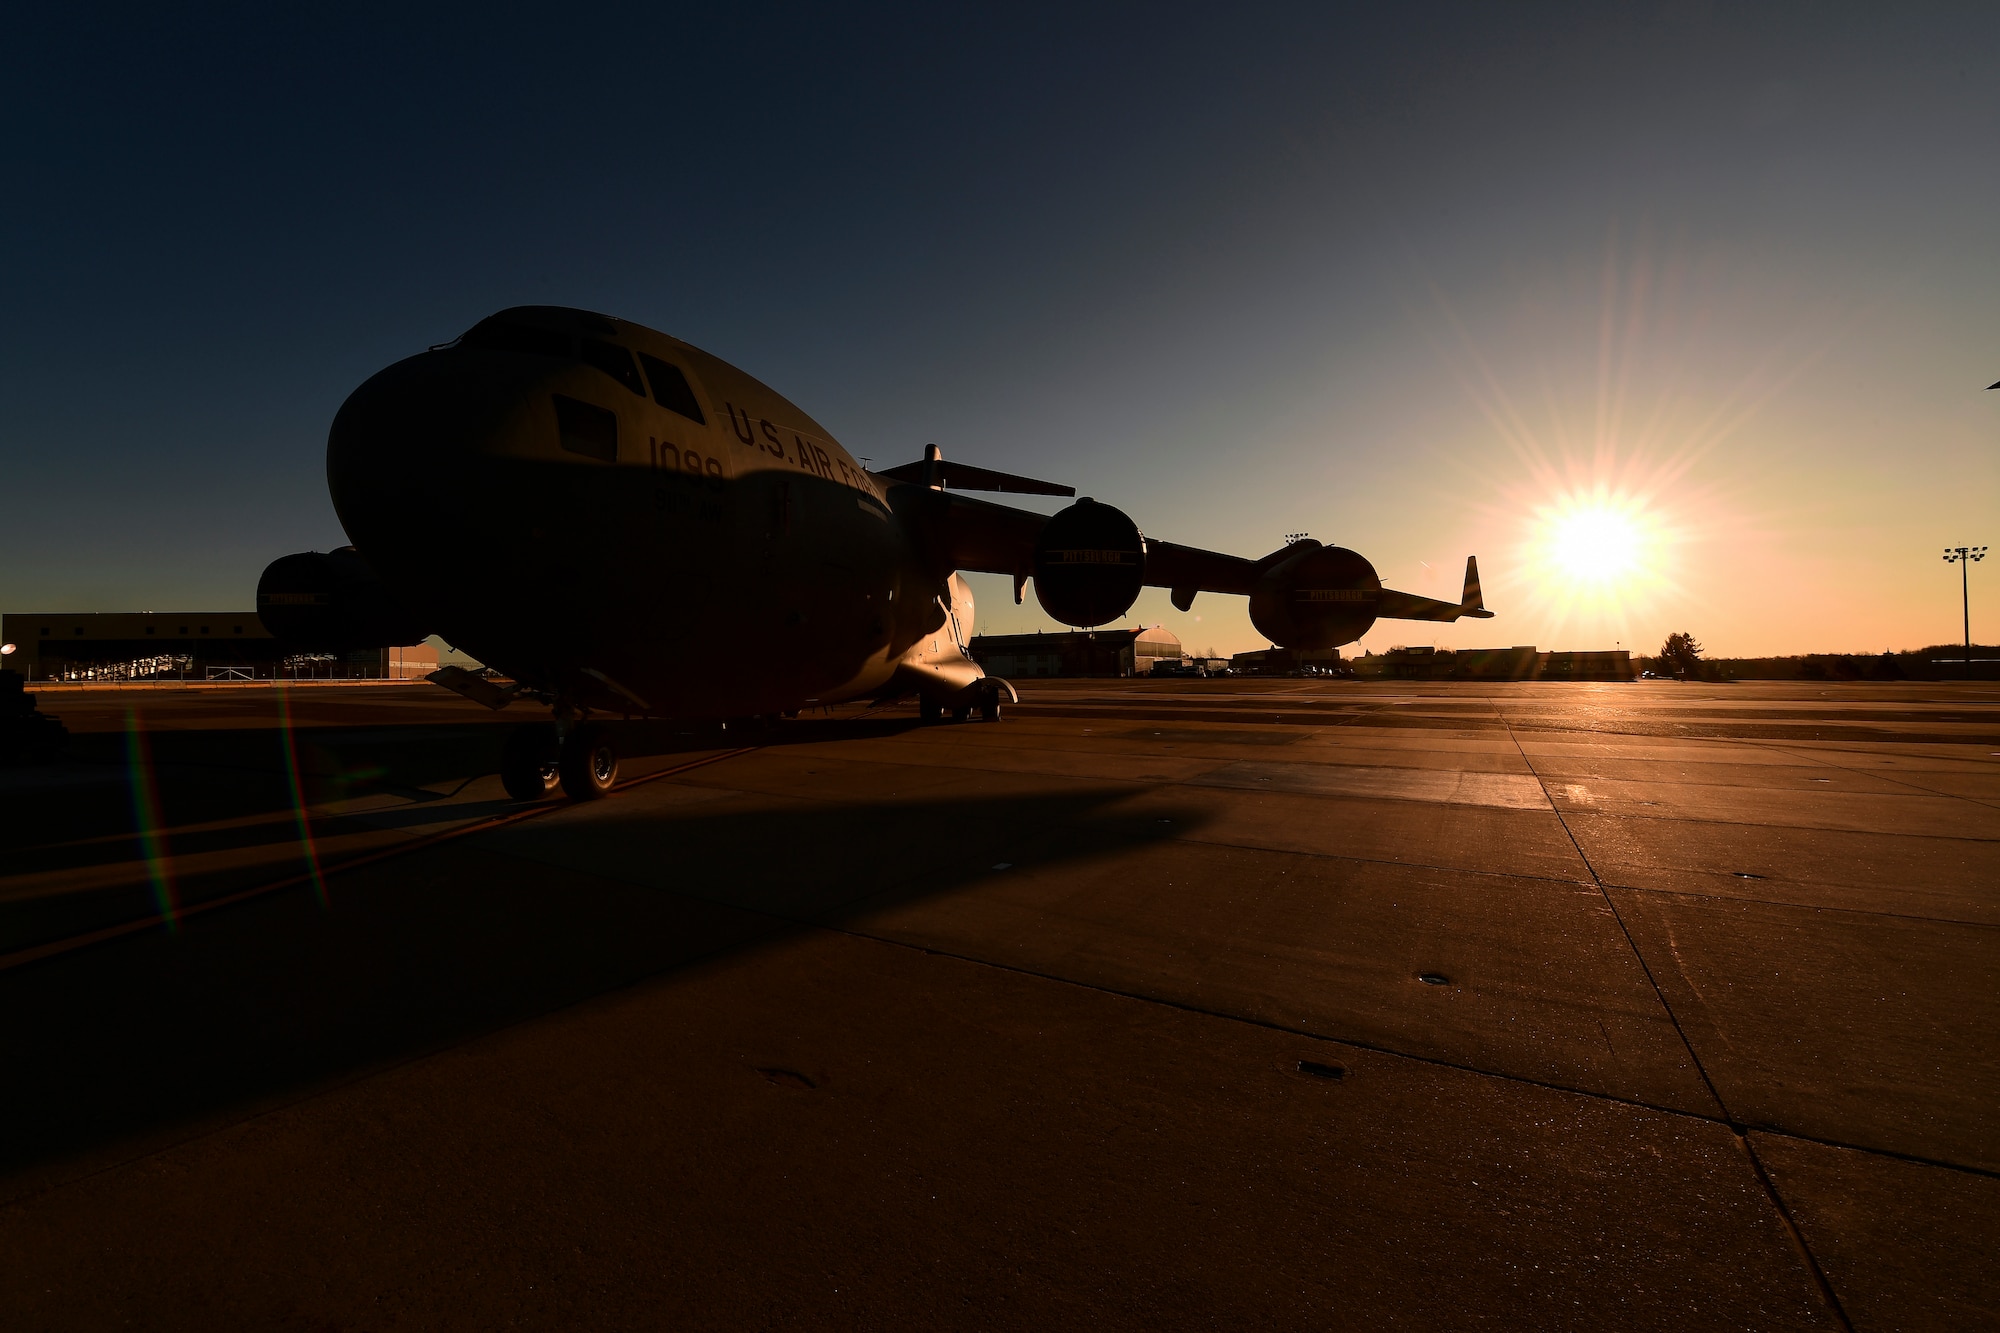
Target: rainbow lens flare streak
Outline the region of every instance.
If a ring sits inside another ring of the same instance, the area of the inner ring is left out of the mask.
[[[178,912],[170,858],[164,847],[157,794],[148,744],[141,716],[135,706],[128,705],[126,730],[128,775],[135,829],[139,838],[159,916],[171,931],[177,930]]]
[[[304,797],[289,706],[289,694],[284,682],[275,682],[280,722],[280,733],[286,772],[300,844],[306,861],[308,872],[320,905],[326,908],[328,899],[321,867],[311,829],[310,819]]]

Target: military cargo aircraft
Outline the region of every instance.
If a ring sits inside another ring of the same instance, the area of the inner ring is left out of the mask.
[[[616,717],[760,719],[827,702],[917,696],[922,717],[997,720],[1014,687],[985,673],[966,651],[975,613],[963,570],[1012,576],[1017,604],[1030,578],[1041,606],[1059,623],[1092,628],[1122,617],[1145,586],[1165,587],[1183,612],[1202,591],[1247,596],[1253,624],[1277,646],[1325,649],[1356,640],[1380,617],[1440,621],[1486,616],[1473,559],[1457,604],[1389,590],[1358,552],[1301,538],[1255,560],[1149,539],[1122,510],[1086,497],[1050,516],[963,495],[967,491],[1074,497],[1074,489],[948,460],[931,444],[920,461],[878,472],[865,468],[809,415],[749,374],[678,339],[626,321],[562,307],[514,307],[482,320],[457,339],[389,366],[352,392],[332,423],[326,461],[332,502],[352,546],[279,558],[262,574],[258,613],[275,637],[321,651],[419,642],[433,633],[506,675],[511,685],[450,667],[432,678],[492,708],[527,699],[552,707],[555,724],[524,727],[508,743],[501,776],[516,799],[540,799],[558,784],[576,800],[603,795],[617,779]]]

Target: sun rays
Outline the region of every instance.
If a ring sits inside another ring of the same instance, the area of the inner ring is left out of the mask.
[[[1625,624],[1646,609],[1668,585],[1673,543],[1669,520],[1642,496],[1604,486],[1562,491],[1536,509],[1521,547],[1520,589],[1561,625],[1586,620]]]
[[[1839,310],[1799,308],[1756,329],[1732,324],[1732,276],[1719,265],[1651,256],[1643,241],[1624,257],[1614,233],[1594,274],[1572,267],[1529,276],[1516,305],[1482,318],[1477,336],[1435,280],[1425,280],[1438,317],[1430,341],[1491,433],[1468,432],[1460,448],[1481,486],[1473,507],[1496,550],[1488,580],[1489,604],[1506,611],[1526,636],[1643,648],[1670,618],[1695,612],[1730,589],[1729,539],[1750,536],[1740,509],[1748,473],[1732,462],[1749,446],[1757,454],[1759,417],[1842,335]]]

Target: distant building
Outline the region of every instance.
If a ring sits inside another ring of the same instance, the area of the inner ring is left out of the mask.
[[[971,655],[989,674],[1008,679],[1072,676],[1118,677],[1150,674],[1154,662],[1165,659],[1178,662],[1185,656],[1179,638],[1171,632],[1159,628],[974,636],[969,645]]]
[[[1395,647],[1382,654],[1367,653],[1351,662],[1357,676],[1365,678],[1460,680],[1632,680],[1638,673],[1626,650],[1544,652],[1531,645],[1503,648],[1440,650],[1427,646]]]
[[[1339,668],[1344,660],[1337,649],[1296,649],[1272,647],[1262,650],[1256,650],[1234,654],[1226,664],[1235,672],[1246,675],[1284,675],[1307,666],[1319,668]]]
[[[299,654],[272,637],[253,611],[227,612],[113,613],[12,613],[0,618],[0,643],[15,645],[4,664],[32,681],[211,680],[239,679],[417,679],[438,668],[436,650],[428,645],[367,649],[341,654]]]

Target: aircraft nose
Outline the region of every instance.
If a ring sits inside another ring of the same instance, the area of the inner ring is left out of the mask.
[[[532,366],[493,364],[491,359],[435,351],[391,366],[356,389],[337,413],[327,440],[328,487],[337,515],[352,542],[380,572],[410,588],[412,604],[438,607],[463,598],[464,570],[495,549],[503,527],[509,478],[496,474],[496,457],[521,448],[533,429],[533,403],[546,400],[545,373]]]
[[[531,404],[541,398],[547,374],[537,368],[492,363],[490,359],[434,352],[393,365],[354,390],[337,414],[329,434],[327,460],[329,487],[335,508],[350,536],[365,551],[383,529],[402,530],[414,525],[455,530],[475,525],[482,510],[480,491],[491,482],[490,461],[497,455],[527,452],[533,431]]]

